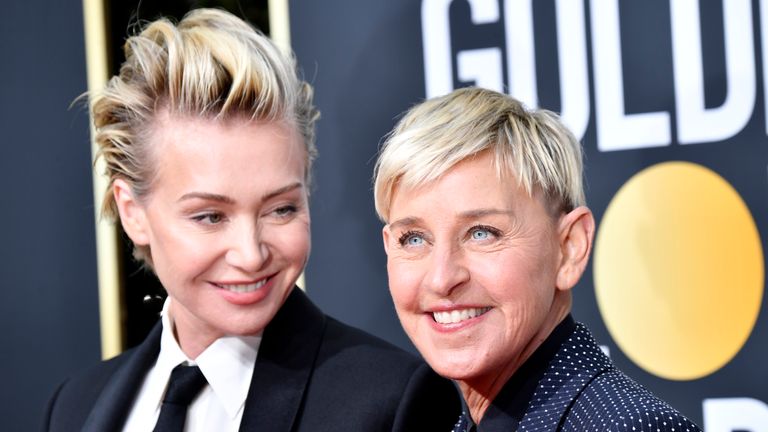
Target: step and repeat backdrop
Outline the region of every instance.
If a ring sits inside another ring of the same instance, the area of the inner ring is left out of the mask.
[[[0,210],[0,366],[4,380],[0,388],[0,431],[34,431],[40,428],[47,400],[66,376],[100,360],[99,328],[93,198],[87,110],[80,105],[72,106],[73,101],[87,89],[82,7],[80,2],[10,0],[2,2],[0,17],[0,130],[0,183],[3,189]]]
[[[319,152],[313,194],[313,254],[307,272],[308,293],[330,314],[413,350],[397,323],[386,285],[385,258],[371,192],[372,170],[381,137],[391,129],[400,113],[419,101],[465,86],[476,85],[510,93],[530,106],[558,111],[585,146],[588,202],[599,223],[590,267],[574,293],[574,317],[587,324],[619,367],[711,431],[768,431],[768,320],[765,303],[765,243],[768,230],[768,67],[768,0],[620,2],[616,0],[394,0],[379,2],[294,0],[290,3],[291,41],[305,77],[315,85],[317,103],[322,113],[318,131]]]

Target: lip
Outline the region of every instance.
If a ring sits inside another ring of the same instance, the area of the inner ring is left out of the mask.
[[[450,333],[460,331],[472,326],[476,325],[482,322],[488,314],[493,308],[488,306],[463,305],[459,306],[454,305],[450,307],[440,307],[432,309],[425,313],[425,319],[427,319],[434,330],[443,333]],[[455,323],[440,323],[435,320],[433,314],[436,312],[445,312],[464,311],[469,309],[487,309],[486,311],[476,316],[459,321]]]
[[[247,281],[227,281],[209,282],[224,299],[229,303],[240,306],[244,306],[254,304],[259,302],[268,296],[275,283],[275,276],[278,274],[276,273],[260,279]],[[247,289],[246,286],[260,283],[264,281],[262,286],[256,288],[251,291],[238,291],[238,289]],[[233,288],[228,289],[224,286]]]

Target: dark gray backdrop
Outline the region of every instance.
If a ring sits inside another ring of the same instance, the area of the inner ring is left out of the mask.
[[[87,113],[81,108],[68,108],[73,100],[87,89],[81,2],[11,0],[3,2],[0,17],[0,122],[2,153],[0,157],[0,182],[3,188],[0,216],[0,279],[2,286],[0,293],[0,368],[4,376],[0,392],[0,415],[3,431],[35,431],[42,415],[46,398],[66,375],[100,359],[94,226]]]
[[[298,1],[290,2],[292,43],[307,80],[315,85],[317,104],[321,112],[317,135],[319,154],[314,173],[314,186],[311,199],[313,248],[306,274],[309,295],[326,311],[346,321],[405,347],[410,345],[397,320],[387,287],[385,261],[380,232],[382,225],[376,217],[372,199],[371,176],[379,139],[390,130],[397,115],[423,96],[423,70],[421,64],[419,7],[416,1],[358,2],[328,2]]]

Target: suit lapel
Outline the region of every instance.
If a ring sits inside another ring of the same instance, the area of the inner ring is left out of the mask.
[[[157,359],[159,351],[162,326],[158,323],[152,330],[146,339],[131,353],[127,351],[124,355],[128,356],[124,364],[117,369],[102,391],[95,403],[84,425],[82,432],[97,432],[121,430],[134,400],[143,381],[143,377]]]
[[[265,430],[279,432],[291,430],[298,411],[317,356],[325,326],[325,317],[319,309],[315,307],[301,290],[295,288],[266,329],[259,351],[240,427],[240,431]],[[97,432],[121,430],[146,373],[156,361],[159,351],[162,326],[158,323],[145,340],[132,353],[126,352],[127,359],[116,371],[102,391],[85,422],[82,432]]]
[[[578,396],[594,378],[612,367],[610,359],[602,352],[591,334],[583,324],[577,324],[577,328],[568,340],[564,343],[550,363],[536,390],[527,410],[520,424],[520,430],[537,430],[536,427],[547,426],[547,430],[557,430],[571,406]]]
[[[266,430],[278,432],[287,432],[291,430],[300,407],[306,387],[315,363],[325,326],[325,318],[321,311],[313,305],[301,290],[295,287],[284,304],[265,330],[258,354],[248,395],[239,431]]]

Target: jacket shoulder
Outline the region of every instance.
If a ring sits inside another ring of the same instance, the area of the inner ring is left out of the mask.
[[[350,387],[354,388],[362,385],[379,390],[368,395],[371,400],[390,398],[394,401],[401,394],[414,375],[423,373],[418,370],[426,365],[420,358],[362,330],[346,325],[329,317],[318,355],[313,380],[324,379],[337,383],[339,388]]]
[[[342,359],[347,357],[357,359],[364,359],[368,361],[366,369],[388,370],[403,373],[408,375],[423,363],[420,358],[392,344],[362,330],[345,324],[331,317],[328,317],[320,355],[332,355],[336,358]]]
[[[449,430],[460,413],[460,400],[452,383],[436,374],[418,357],[364,331],[349,326],[329,317],[306,397],[302,416],[315,424],[333,424],[341,430],[392,431],[412,431]],[[335,418],[339,406],[345,407],[342,418]]]
[[[645,431],[662,432],[670,431],[699,432],[701,429],[679,412],[623,373],[615,368],[611,368],[593,379],[575,401],[565,420],[563,430],[568,431],[573,430],[630,431],[641,432]]]
[[[49,399],[43,419],[42,431],[73,431],[81,429],[94,404],[103,389],[114,373],[126,360],[131,355],[132,349],[115,357],[96,364],[66,379],[60,383]]]

